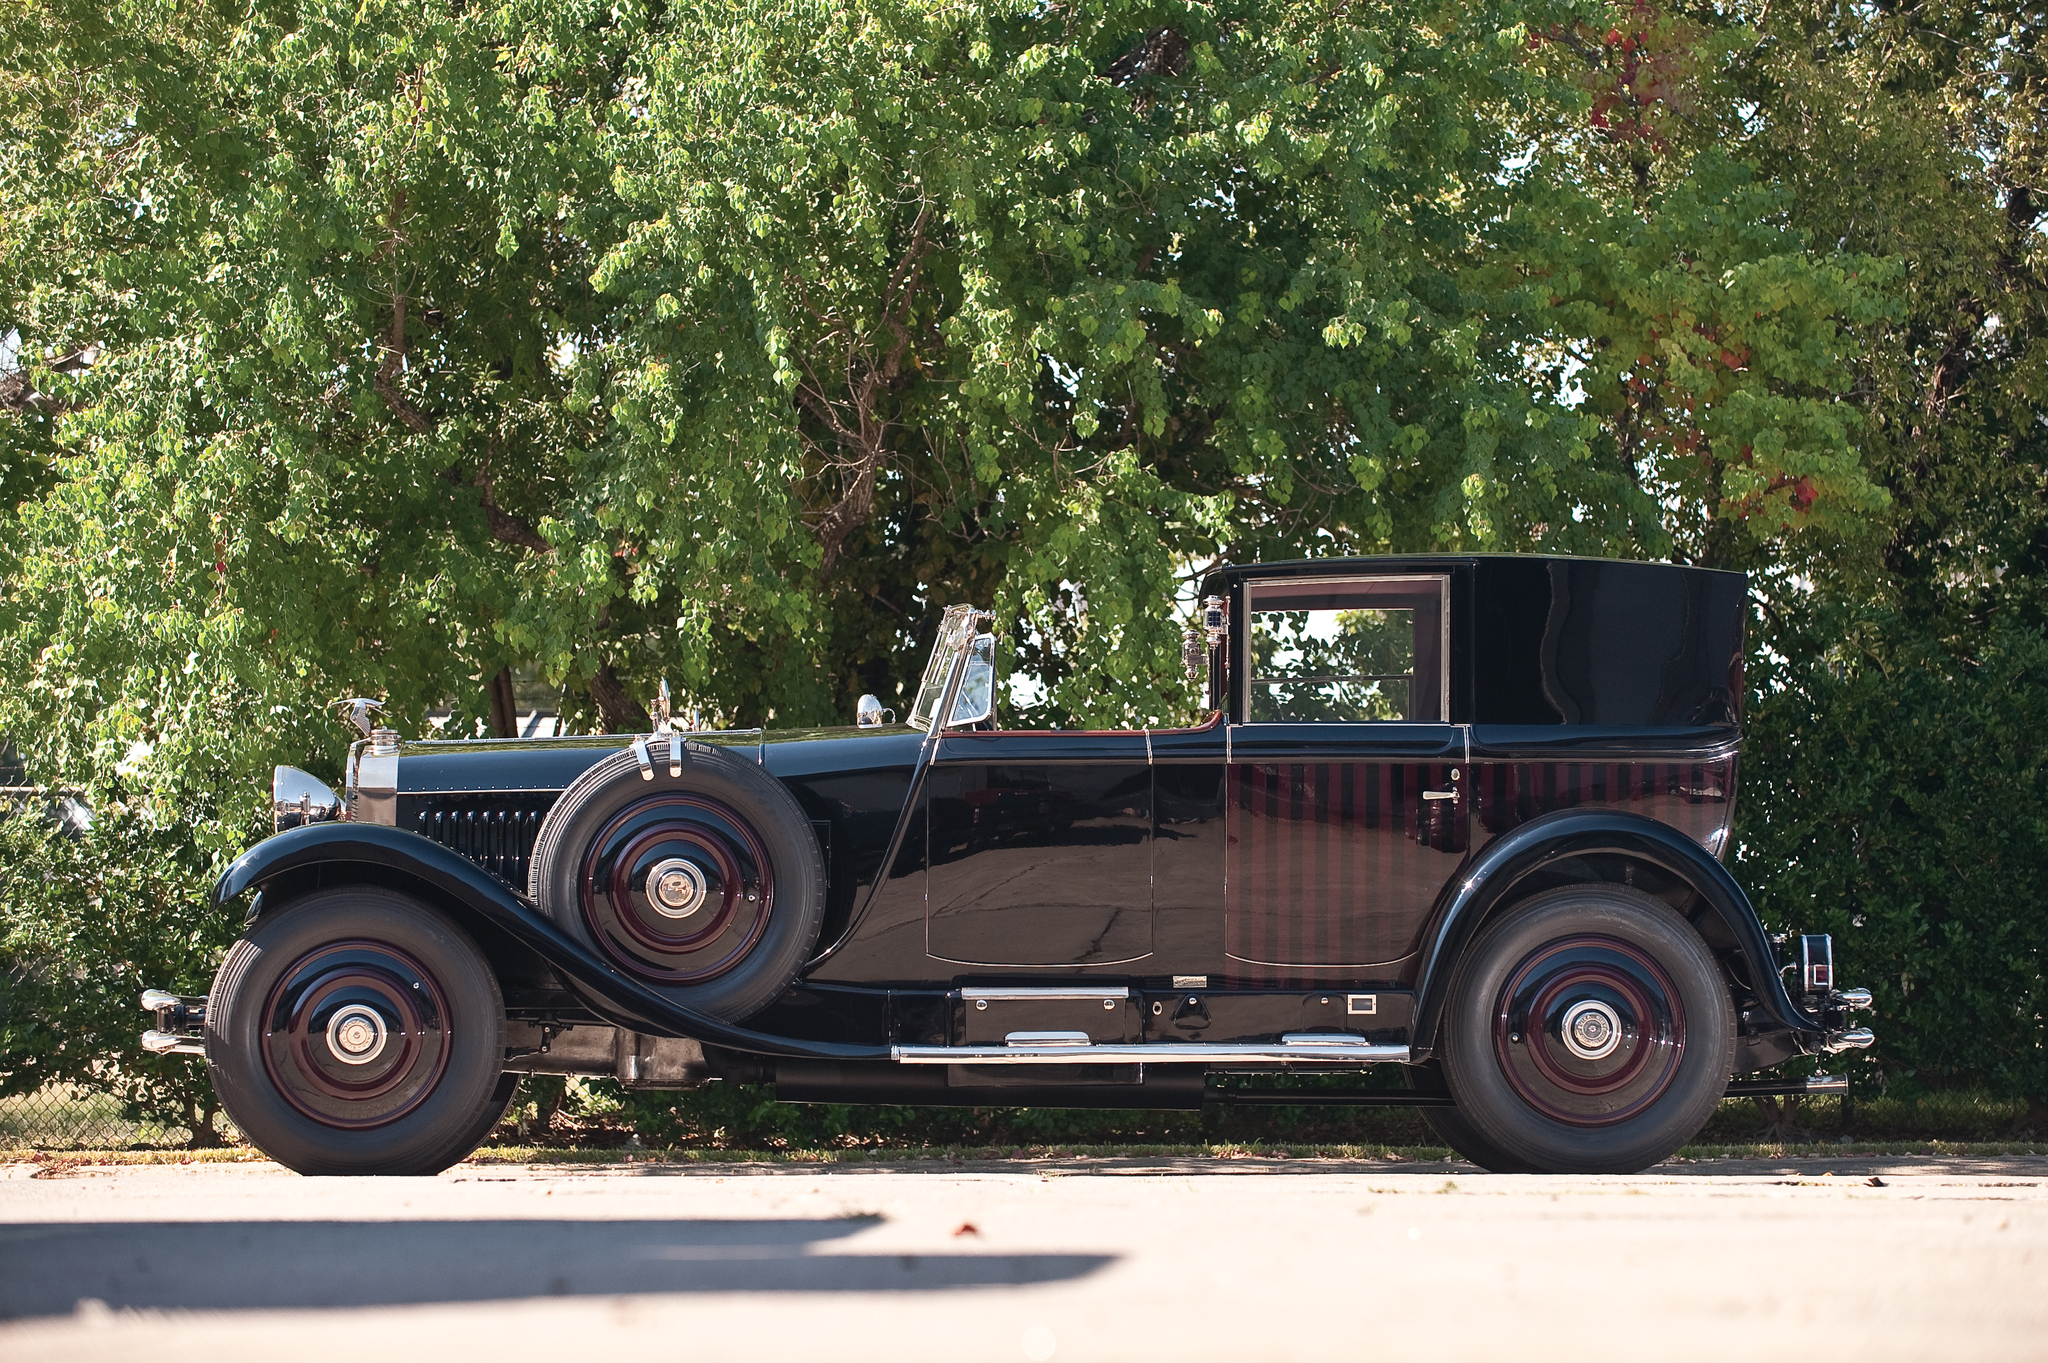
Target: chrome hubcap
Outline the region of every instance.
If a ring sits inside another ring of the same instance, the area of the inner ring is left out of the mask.
[[[1662,966],[1642,946],[1600,933],[1552,939],[1531,951],[1503,982],[1494,1009],[1494,1054],[1504,1079],[1534,1112],[1565,1125],[1590,1128],[1624,1121],[1655,1103],[1676,1078],[1683,1064],[1686,1024],[1678,989]]]
[[[337,1011],[330,1020],[327,1031],[328,1043],[335,1057],[345,1064],[362,1065],[370,1063],[383,1051],[388,1039],[388,1031],[382,1016],[374,1009],[361,1005],[350,1005]]]
[[[708,893],[706,882],[701,870],[691,862],[680,858],[670,858],[659,863],[648,873],[646,894],[650,905],[657,913],[672,919],[687,919],[705,905]]]
[[[1613,1008],[1599,1000],[1583,1000],[1571,1006],[1563,1018],[1562,1039],[1569,1052],[1581,1059],[1591,1061],[1605,1059],[1619,1047],[1622,1037],[1621,1020]]]
[[[737,966],[766,930],[773,910],[773,876],[764,845],[743,818],[716,800],[680,792],[652,794],[621,809],[594,837],[582,859],[579,891],[580,907],[598,948],[638,977],[668,984],[689,984],[714,978]]]

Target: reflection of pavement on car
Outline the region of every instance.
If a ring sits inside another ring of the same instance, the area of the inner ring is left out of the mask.
[[[303,1179],[266,1164],[97,1169],[41,1178],[19,1164],[0,1185],[0,1353],[18,1360],[169,1356],[269,1360],[346,1334],[354,1351],[427,1357],[618,1357],[617,1349],[687,1358],[1298,1359],[1407,1351],[1447,1359],[1743,1358],[1757,1351],[1883,1359],[2038,1359],[2048,1308],[2037,1274],[2048,1253],[2048,1160],[1815,1158],[1666,1165],[1639,1176],[1489,1177],[1464,1164],[1188,1158],[821,1166],[460,1167],[436,1179]],[[1757,1244],[1804,1245],[1841,1272],[1755,1257]]]

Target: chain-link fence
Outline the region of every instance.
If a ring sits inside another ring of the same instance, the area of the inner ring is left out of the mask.
[[[0,1149],[74,1149],[183,1148],[193,1145],[191,1127],[135,1115],[113,1094],[91,1091],[71,1084],[54,1084],[26,1094],[0,1099]],[[213,1114],[213,1143],[238,1143],[239,1136],[223,1114]]]

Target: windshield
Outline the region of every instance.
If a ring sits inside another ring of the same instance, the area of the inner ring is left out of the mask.
[[[930,728],[959,654],[971,644],[974,607],[966,605],[957,605],[946,608],[935,646],[920,683],[915,701],[908,717],[910,723],[921,728]]]

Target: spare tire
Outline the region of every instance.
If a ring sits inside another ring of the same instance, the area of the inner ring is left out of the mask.
[[[542,823],[531,862],[528,891],[554,923],[634,977],[688,1008],[728,1021],[741,1021],[784,992],[818,935],[824,912],[826,872],[809,820],[786,788],[744,757],[706,744],[658,735],[596,763],[566,790]]]

